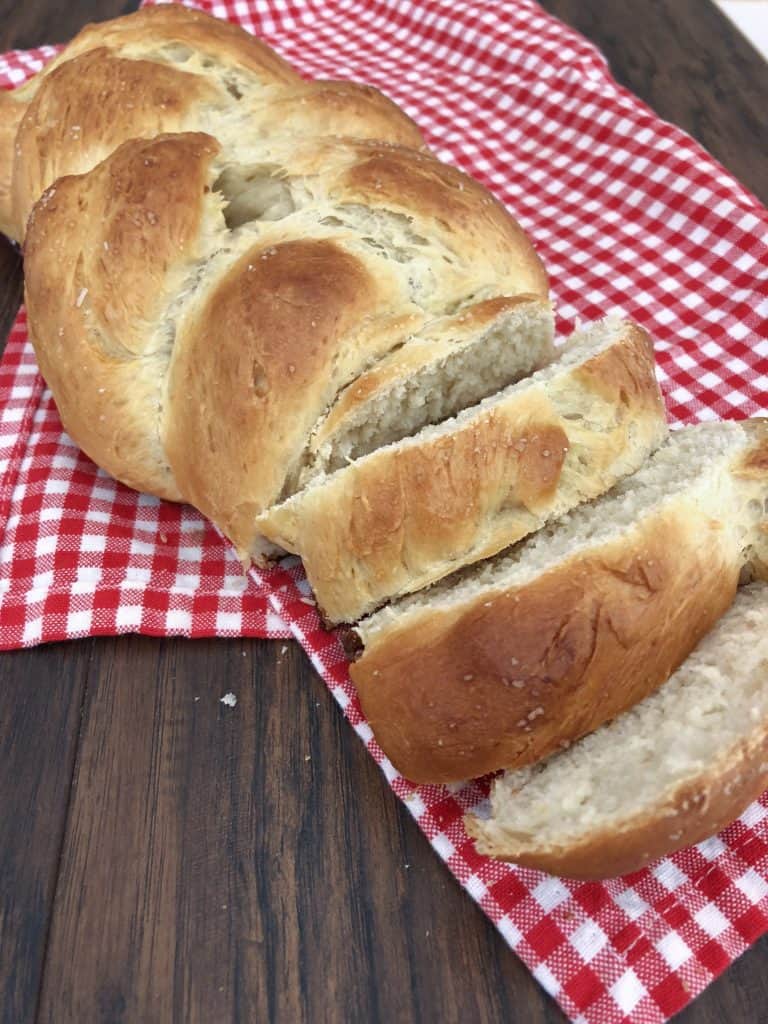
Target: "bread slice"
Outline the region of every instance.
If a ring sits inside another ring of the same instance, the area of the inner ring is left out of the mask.
[[[489,557],[575,505],[603,493],[621,477],[636,470],[666,436],[663,406],[655,378],[652,339],[635,324],[612,318],[576,334],[559,360],[444,422],[376,450],[329,475],[319,475],[303,490],[259,516],[257,526],[272,543],[300,555],[321,609],[329,622],[353,621],[390,598],[423,588],[465,565]],[[542,330],[528,312],[511,324],[511,347],[522,348],[531,328]]]
[[[740,590],[732,607],[660,690],[601,728],[536,767],[503,774],[493,783],[489,817],[469,816],[465,823],[481,852],[554,873],[592,879],[611,877],[641,868],[650,861],[715,834],[735,817],[768,786],[768,584],[755,583]]]
[[[640,701],[666,680],[731,603],[746,563],[757,576],[765,572],[766,499],[768,495],[768,419],[700,425],[677,431],[637,474],[621,482],[608,495],[567,515],[503,555],[376,613],[355,627],[365,651],[351,669],[366,714],[382,748],[403,775],[419,782],[457,781],[498,769],[530,765]]]
[[[345,388],[314,432],[298,486],[304,486],[385,445],[394,443],[430,424],[439,423],[552,362],[556,356],[554,345],[554,316],[549,302],[525,293],[519,296],[493,298],[466,305],[458,312],[426,322],[399,347],[382,358]]]

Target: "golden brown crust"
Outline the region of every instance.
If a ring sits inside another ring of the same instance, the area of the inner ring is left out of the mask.
[[[87,191],[76,177],[60,179],[36,205],[25,244],[26,299],[31,336],[43,375],[53,391],[66,429],[81,447],[101,466],[128,485],[166,497],[181,498],[160,445],[159,430],[163,375],[167,372],[171,339],[163,335],[160,321],[171,295],[199,253],[199,237],[206,212],[208,170],[219,149],[214,140],[204,135],[179,135],[125,145],[89,175]]]
[[[209,136],[167,136],[161,146],[169,154],[177,138],[182,161],[186,139],[205,140],[206,160],[193,154],[188,172],[169,166],[162,192],[158,192],[152,142],[130,142],[92,172],[51,189],[35,211],[28,247],[30,325],[57,397],[61,388],[63,414],[75,438],[94,458],[122,480],[166,496],[185,497],[211,516],[242,552],[257,554],[255,514],[279,498],[286,480],[292,476],[313,429],[343,386],[400,340],[402,324],[425,314],[410,296],[413,281],[430,272],[411,268],[361,244],[355,228],[324,226],[322,184],[355,159],[360,143],[320,145],[305,158],[318,176],[319,213],[277,222],[236,237],[227,231],[218,207],[225,200],[211,191],[219,164],[211,162],[220,149]],[[151,365],[155,395],[143,413],[160,448],[149,462],[141,448],[120,442],[101,437],[101,430],[115,430],[101,400],[87,393],[96,386],[112,394],[117,383],[133,396],[127,403],[138,431],[145,390],[127,385],[130,374],[143,366],[121,360],[120,351],[157,343],[158,331],[165,339],[164,363]],[[471,283],[492,280],[492,270],[472,267],[441,281],[443,303],[452,304]],[[101,350],[110,354],[116,380],[108,382],[109,364],[94,366],[86,379],[65,377],[76,357],[78,367],[89,367],[93,331],[98,323]],[[64,320],[61,304],[77,284],[76,295],[86,288],[87,300]],[[182,238],[166,209],[178,216],[186,208],[190,218]],[[72,281],[60,256],[66,238],[69,253],[75,252]],[[66,326],[66,354],[48,333]],[[174,352],[167,389],[161,382],[172,346]],[[144,250],[157,232],[165,239],[145,257]],[[196,290],[188,279],[197,260],[199,282]],[[332,160],[328,175],[322,177],[324,159]],[[82,337],[69,337],[76,326]]]
[[[578,367],[563,371],[548,385],[533,385],[457,424],[448,432],[380,449],[260,516],[259,525],[266,536],[284,549],[300,554],[324,616],[329,622],[353,621],[391,597],[421,588],[467,564],[492,555],[537,529],[548,519],[603,493],[622,476],[635,470],[666,435],[663,407],[655,376],[652,344],[648,335],[633,324],[625,324],[613,343]],[[568,409],[589,409],[589,426],[569,419]],[[497,302],[477,316],[504,313]]]
[[[625,321],[624,344],[611,346],[578,368],[576,375],[580,382],[594,394],[610,405],[647,411],[665,416],[663,400],[655,378],[655,360],[652,340],[646,331],[633,321]]]
[[[103,45],[115,51],[144,48],[156,52],[165,44],[183,44],[229,66],[246,68],[254,73],[265,84],[294,84],[300,76],[270,48],[238,25],[177,4],[163,4],[143,8],[139,11],[101,23],[89,23],[79,32],[52,65],[57,66],[73,57]]]
[[[295,140],[276,140],[270,149],[290,174],[307,179],[312,189],[328,203],[330,216],[348,226],[371,253],[382,252],[414,274],[412,297],[424,314],[439,316],[477,296],[490,294],[508,297],[525,294],[546,300],[548,292],[547,276],[535,250],[515,220],[482,187],[455,168],[441,163],[434,156],[404,147],[369,140],[313,138],[302,145]],[[369,164],[380,153],[385,153],[392,176],[385,182],[362,172],[364,187],[357,178],[358,169]],[[460,207],[463,215],[447,220],[445,210]]]
[[[102,47],[60,64],[47,75],[27,109],[17,132],[13,187],[13,202],[17,217],[16,236],[22,238],[29,211],[47,186],[61,176],[82,173],[101,161],[127,139],[138,137],[150,138],[167,131],[184,130],[190,114],[197,104],[215,98],[216,89],[202,77],[149,61],[120,59]]]
[[[562,427],[545,419],[551,411],[536,395],[528,402],[519,402],[513,419],[490,412],[463,430],[448,433],[427,443],[394,449],[351,464],[319,490],[308,491],[289,506],[279,506],[261,515],[258,526],[269,539],[287,550],[299,552],[323,613],[329,622],[352,621],[393,595],[419,588],[466,563],[491,554],[529,532],[537,525],[536,513],[555,492],[568,442]],[[499,530],[487,530],[488,520],[507,503],[512,510]]]
[[[238,138],[246,125],[252,138],[293,132],[301,136],[344,134],[420,147],[424,144],[416,125],[395,105],[372,88],[350,82],[305,82],[266,45],[237,26],[173,4],[147,8],[103,24],[86,26],[54,61],[10,97],[0,95],[0,226],[15,238],[22,238],[31,206],[57,177],[87,171],[127,139],[201,129],[217,136]]]
[[[372,316],[386,292],[357,259],[329,240],[304,240],[250,249],[212,289],[210,297],[181,326],[171,370],[165,448],[182,492],[232,538],[241,550],[248,551],[255,536],[255,515],[281,491],[286,475],[299,455],[314,421],[335,392],[334,377],[352,333],[361,328],[363,317]]]
[[[615,877],[639,870],[655,860],[701,841],[717,833],[730,823],[768,787],[768,727],[764,726],[758,733],[730,752],[725,760],[707,766],[697,778],[680,787],[653,810],[592,833],[588,838],[568,846],[526,850],[524,845],[511,856],[510,849],[516,846],[515,840],[507,841],[502,830],[486,830],[483,823],[469,816],[465,820],[468,833],[476,839],[478,850],[488,855],[560,876],[589,880],[597,880]]]
[[[494,261],[500,292],[523,292],[542,297],[548,294],[548,280],[543,265],[532,248],[525,244],[526,237],[522,229],[501,204],[476,181],[458,170],[431,157],[403,147],[382,147],[373,142],[366,142],[359,145],[359,158],[341,182],[345,200],[376,206],[382,205],[410,216],[416,213],[431,225],[432,231],[441,235],[447,244],[481,261]],[[505,289],[506,280],[514,281],[515,288]]]
[[[366,715],[383,749],[403,776],[419,782],[445,782],[475,777],[497,769],[533,764],[565,742],[578,738],[649,694],[667,678],[732,601],[738,579],[738,559],[725,523],[683,501],[655,514],[625,536],[576,555],[524,585],[480,594],[451,609],[434,607],[369,640],[362,658],[350,667]]]
[[[30,328],[41,362],[72,435],[96,461],[124,481],[163,496],[189,500],[211,516],[244,554],[260,552],[254,515],[276,500],[297,470],[313,430],[343,388],[399,343],[407,324],[443,314],[474,292],[546,292],[546,278],[533,248],[515,222],[482,188],[428,155],[393,143],[422,141],[411,120],[374,90],[348,83],[304,83],[282,60],[241,30],[180,8],[147,9],[115,22],[88,28],[39,76],[22,89],[27,109],[16,134],[20,149],[14,191],[19,235],[31,201],[54,175],[64,175],[36,206],[27,249]],[[240,188],[250,172],[285,183],[290,200],[275,220],[246,208],[247,223],[229,231],[223,214],[232,198],[220,180],[234,164]],[[376,188],[377,171],[399,181],[413,207]],[[205,124],[212,133],[178,133],[178,145],[158,132]],[[361,138],[317,138],[311,133],[341,128]],[[99,162],[127,134],[137,137]],[[366,144],[369,133],[385,137]]]
[[[304,81],[294,89],[286,89],[282,95],[270,99],[268,110],[265,114],[272,126],[281,125],[292,133],[319,136],[340,136],[384,140],[388,143],[424,151],[425,145],[420,131],[414,122],[387,97],[371,86],[349,81],[317,80],[308,82]]]
[[[17,237],[17,233],[12,196],[12,183],[16,133],[27,106],[12,93],[0,89],[0,231],[10,237]]]

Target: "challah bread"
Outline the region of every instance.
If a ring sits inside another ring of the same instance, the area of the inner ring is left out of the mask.
[[[424,144],[417,127],[401,110],[374,89],[351,82],[305,81],[268,47],[237,26],[174,4],[149,7],[103,24],[86,26],[44,70],[18,89],[0,93],[0,230],[21,240],[32,205],[52,182],[61,176],[88,171],[129,138],[150,138],[166,132],[204,131],[214,135],[225,148],[245,137],[253,140],[278,134],[302,137],[337,135],[376,139],[418,148]]]
[[[740,589],[734,603],[682,665],[658,691],[627,712],[536,767],[503,774],[493,782],[489,817],[467,816],[466,825],[481,852],[560,875],[591,879],[607,878],[637,870],[650,861],[708,837],[728,824],[768,787],[768,584],[754,583]]]
[[[677,431],[639,472],[618,484],[607,496],[566,515],[501,556],[374,613],[355,628],[364,653],[350,668],[366,715],[384,752],[403,775],[417,782],[448,782],[531,764],[590,731],[654,691],[684,659],[732,601],[743,569],[762,576],[766,567],[766,499],[768,495],[768,419],[702,425]]]
[[[663,406],[655,376],[652,339],[636,325],[613,318],[575,334],[561,359],[450,419],[380,448],[329,475],[315,474],[306,488],[259,516],[258,527],[276,545],[300,555],[322,613],[330,622],[354,621],[388,599],[422,588],[467,564],[489,557],[576,505],[603,493],[622,477],[635,471],[667,435]],[[507,312],[504,332],[514,347],[525,348],[525,341],[552,333],[552,318],[545,303],[521,301]]]
[[[217,136],[189,132],[127,142],[85,174],[61,178],[43,194],[30,217],[24,249],[29,328],[38,359],[69,433],[98,464],[133,487],[196,505],[235,543],[242,557],[260,559],[271,550],[254,525],[258,512],[291,493],[314,454],[310,445],[315,434],[331,457],[358,429],[367,401],[349,389],[359,378],[372,410],[397,393],[404,380],[439,376],[458,382],[463,360],[429,343],[435,321],[444,340],[454,329],[480,372],[444,404],[448,415],[513,382],[550,358],[549,342],[503,352],[501,339],[479,352],[488,335],[482,311],[522,294],[546,299],[547,278],[526,235],[498,202],[473,180],[420,151],[377,141],[276,134],[264,127],[245,132],[241,105],[234,131],[219,108],[211,116]],[[88,36],[88,47],[104,30],[106,41],[135,63],[145,43],[102,25]],[[192,47],[175,22],[165,42]],[[368,430],[371,448],[392,432],[384,421],[381,432]],[[431,419],[429,405],[407,427],[416,430]],[[113,60],[109,53],[88,49],[90,60]],[[147,41],[154,68],[159,36]],[[207,61],[205,46],[184,67]],[[398,349],[397,368],[382,361]],[[265,92],[264,104],[275,99],[274,82]],[[283,116],[271,127],[286,132]]]

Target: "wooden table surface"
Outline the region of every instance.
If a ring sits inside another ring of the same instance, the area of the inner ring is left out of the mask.
[[[562,1022],[564,1017],[438,860],[352,731],[298,645],[264,641],[192,641],[123,637],[49,646],[0,656],[0,1022],[14,1024],[35,1020],[83,1024],[256,1021],[455,1022]],[[660,113],[692,133],[764,202],[768,202],[765,113],[768,67],[708,0],[641,0],[615,5],[599,0],[546,0],[544,5],[601,46],[618,78]],[[136,5],[127,0],[0,0],[0,50],[68,39],[85,22],[126,13]],[[752,1024],[768,1020],[768,939],[763,939],[677,1019],[683,1024]],[[4,239],[0,243],[0,337],[4,337],[20,298],[20,262]],[[239,696],[236,710],[224,709],[217,698],[231,690]]]

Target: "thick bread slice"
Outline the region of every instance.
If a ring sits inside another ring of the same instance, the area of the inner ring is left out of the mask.
[[[554,317],[549,303],[535,296],[525,295],[487,299],[464,307],[459,312],[428,321],[402,345],[383,358],[344,389],[312,437],[308,458],[299,482],[302,487],[387,444],[403,439],[428,425],[438,423],[545,366],[554,359]]]
[[[578,878],[607,878],[639,869],[652,860],[699,841],[723,828],[768,786],[768,584],[755,583],[740,590],[733,605],[663,687],[634,708],[535,768],[504,774],[493,783],[490,817],[468,816],[466,826],[481,852],[550,872]]]
[[[464,779],[500,768],[531,764],[590,731],[650,694],[673,672],[733,600],[740,574],[751,559],[754,574],[765,574],[765,500],[768,495],[768,419],[701,425],[676,432],[646,466],[603,498],[564,517],[504,555],[364,619],[355,630],[366,650],[351,670],[365,712],[383,750],[406,778],[434,782]]]
[[[321,476],[291,498],[261,514],[256,525],[271,542],[301,555],[322,612],[330,622],[353,621],[390,598],[423,588],[463,566],[491,556],[563,512],[604,492],[624,475],[634,472],[667,435],[663,407],[654,372],[653,345],[647,334],[632,323],[610,318],[575,335],[561,359],[438,426],[429,426],[410,438],[382,447],[328,476]],[[511,348],[524,351],[528,337],[539,338],[547,325],[544,305],[529,303],[509,323]]]

